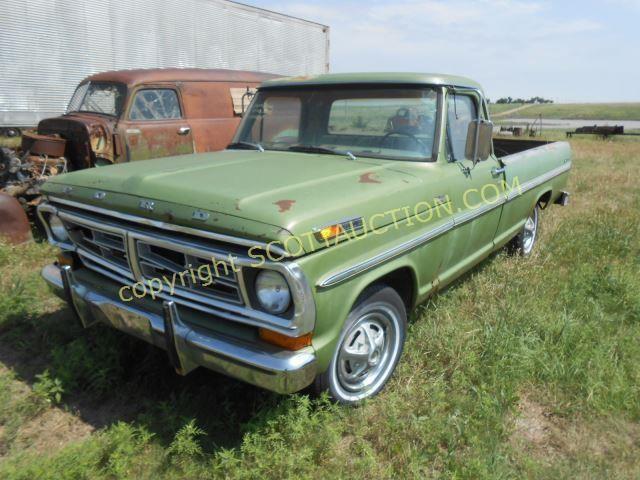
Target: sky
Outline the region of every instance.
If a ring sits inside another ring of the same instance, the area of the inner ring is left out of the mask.
[[[488,98],[541,96],[559,102],[581,102],[640,101],[640,0],[561,1],[527,0],[360,0],[240,0],[244,3],[330,25],[331,72],[368,71],[412,71],[456,74],[473,78],[483,85]]]

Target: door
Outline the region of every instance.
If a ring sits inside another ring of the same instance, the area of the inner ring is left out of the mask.
[[[181,84],[180,90],[185,112],[192,130],[195,152],[206,152],[223,150],[231,143],[236,130],[240,122],[242,113],[242,106],[247,107],[251,97],[245,94],[250,86],[255,93],[255,88],[258,84],[244,84],[210,81],[212,82],[185,82]]]
[[[119,129],[124,138],[127,157],[129,161],[139,160],[194,153],[193,139],[190,125],[186,121],[178,90],[172,86],[145,86],[136,90],[132,94],[124,121],[119,122]]]
[[[459,93],[449,91],[446,99],[447,115],[445,138],[445,145],[447,153],[447,162],[445,166],[446,179],[443,183],[450,201],[453,213],[454,227],[448,234],[448,246],[443,263],[441,282],[445,283],[454,278],[489,254],[493,248],[494,237],[499,223],[504,196],[502,175],[495,171],[499,166],[497,159],[492,154],[488,159],[479,162],[474,166],[472,160],[466,156],[467,133],[470,121],[477,118],[478,108],[481,112],[481,116],[485,117],[486,113],[480,103],[481,99],[475,92]]]

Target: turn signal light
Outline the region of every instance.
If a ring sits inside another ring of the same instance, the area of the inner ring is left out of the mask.
[[[57,259],[58,265],[63,266],[69,266],[73,269],[75,265],[74,258],[72,254],[68,252],[58,252]]]
[[[337,224],[335,225],[328,226],[321,229],[316,232],[316,238],[320,241],[327,241],[334,238],[343,232],[343,228],[341,224]]]
[[[269,343],[283,348],[289,350],[295,351],[311,345],[312,334],[311,333],[298,337],[290,337],[277,332],[262,328],[259,328],[259,335],[262,340]]]
[[[359,232],[363,231],[364,227],[364,222],[362,217],[355,217],[350,219],[344,220],[338,223],[320,228],[314,229],[316,239],[320,242],[330,240],[338,237],[344,234],[348,236],[354,236]]]

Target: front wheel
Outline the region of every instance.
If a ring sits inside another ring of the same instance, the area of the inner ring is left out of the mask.
[[[523,227],[519,234],[513,239],[511,245],[512,249],[520,255],[525,257],[530,255],[534,247],[537,238],[539,222],[539,207],[537,204],[527,218]]]
[[[394,371],[402,352],[406,336],[407,316],[403,301],[395,290],[387,286],[377,285],[365,291],[348,316],[339,339],[328,370],[317,377],[314,386],[317,392],[327,391],[336,402],[347,404],[355,404],[364,399],[373,396],[382,390]]]

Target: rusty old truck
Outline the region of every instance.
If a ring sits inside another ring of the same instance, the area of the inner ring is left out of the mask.
[[[47,177],[70,171],[125,162],[185,154],[221,150],[229,143],[256,87],[263,81],[276,76],[270,74],[242,71],[211,69],[145,69],[105,72],[86,77],[77,87],[64,115],[39,121],[36,133],[24,132],[21,152],[0,148],[0,235],[18,239],[25,238],[24,232],[15,232],[16,223],[2,220],[21,216],[19,211],[37,204],[40,199],[39,187]],[[18,221],[19,229],[24,230],[25,221]]]

